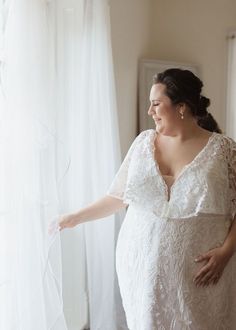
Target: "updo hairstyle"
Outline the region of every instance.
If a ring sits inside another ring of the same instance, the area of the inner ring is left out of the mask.
[[[160,83],[166,85],[165,93],[171,100],[173,105],[176,105],[180,103],[185,103],[189,108],[192,114],[197,120],[198,125],[207,130],[214,132],[222,133],[222,132],[213,116],[206,110],[210,105],[210,99],[200,94],[202,90],[203,85],[202,81],[195,75],[191,71],[178,68],[172,68],[164,71],[164,72],[157,74],[153,77],[153,83],[155,84]]]

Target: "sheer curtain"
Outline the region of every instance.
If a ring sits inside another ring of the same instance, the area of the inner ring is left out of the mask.
[[[70,155],[70,167],[60,187],[61,212],[74,211],[103,196],[111,182],[120,164],[119,136],[114,81],[110,34],[109,5],[108,0],[64,1],[57,2],[57,39],[58,105],[59,113],[57,126],[58,134],[64,142],[64,153],[59,154],[58,164],[62,163]],[[87,312],[89,329],[127,329],[116,277],[115,266],[115,248],[117,235],[125,212],[121,212],[115,216],[84,224],[71,231],[62,232],[63,267],[64,271],[63,282],[64,291],[65,312],[72,328],[80,322]],[[82,321],[81,326],[86,325]]]
[[[58,235],[53,237],[49,236],[47,230],[50,219],[58,214],[59,198],[58,200],[55,157],[55,149],[56,141],[55,137],[54,76],[52,50],[50,36],[47,23],[47,15],[45,2],[36,0],[1,1],[1,49],[1,110],[0,127],[0,179],[1,183],[0,194],[0,263],[0,330],[42,330],[46,329],[61,330],[67,329],[63,314],[61,283],[60,239]]]
[[[236,140],[236,111],[235,113],[236,105],[236,96],[235,92],[236,88],[236,31],[232,31],[234,32],[229,33],[227,40],[228,40],[228,61],[227,84],[227,91],[226,124],[226,133],[235,140]]]
[[[63,312],[65,313],[69,330],[86,328],[110,330],[127,329],[115,271],[115,245],[124,212],[62,232],[61,238],[58,231],[48,234],[48,226],[57,215],[77,210],[105,194],[120,164],[119,140],[110,37],[109,4],[106,0],[56,0],[0,0],[1,17],[0,22],[0,158],[0,208],[0,330],[63,330],[67,328]]]

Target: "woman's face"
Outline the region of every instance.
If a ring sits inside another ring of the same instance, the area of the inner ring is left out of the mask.
[[[176,127],[176,125],[180,125],[181,116],[178,110],[178,106],[173,105],[169,97],[165,93],[165,84],[157,83],[152,86],[150,93],[150,106],[148,111],[148,115],[152,116],[153,120],[155,121],[156,129],[159,132],[167,135],[173,133]]]

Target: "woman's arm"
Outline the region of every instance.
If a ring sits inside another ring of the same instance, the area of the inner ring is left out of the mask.
[[[74,213],[62,216],[59,222],[60,230],[64,229],[65,228],[71,228],[79,224],[90,221],[106,217],[117,212],[117,211],[128,206],[128,204],[124,204],[122,200],[108,195],[107,195]]]

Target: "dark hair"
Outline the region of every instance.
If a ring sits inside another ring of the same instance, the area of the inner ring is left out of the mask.
[[[165,94],[169,97],[174,105],[181,103],[185,103],[190,109],[190,110],[195,118],[196,116],[198,125],[207,130],[214,132],[222,133],[221,129],[219,128],[218,124],[211,114],[207,110],[210,104],[210,99],[206,97],[201,95],[201,92],[203,85],[202,81],[195,75],[191,71],[178,68],[172,68],[164,71],[164,72],[157,74],[153,78],[153,83],[155,84],[160,83],[166,86]]]

